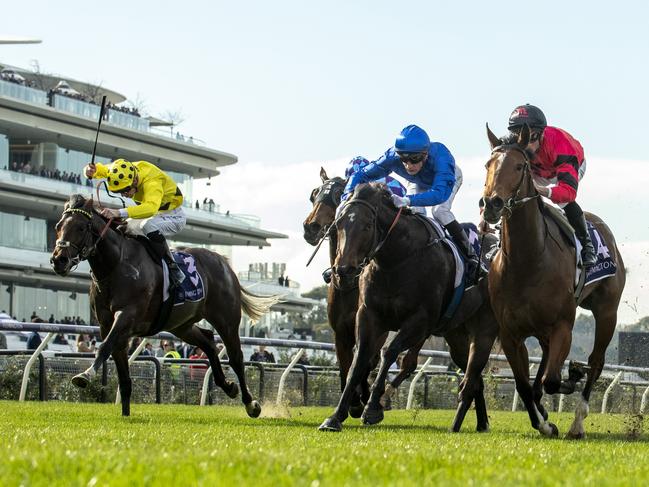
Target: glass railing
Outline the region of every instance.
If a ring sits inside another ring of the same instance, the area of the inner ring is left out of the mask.
[[[0,95],[18,99],[30,102],[30,103],[46,105],[47,103],[47,94],[43,91],[18,84],[2,80],[0,80]]]
[[[108,111],[108,122],[112,124],[131,129],[145,132],[149,130],[149,120],[141,117],[139,117],[122,112],[110,109]]]
[[[202,210],[198,210],[190,206],[184,206],[184,209],[188,217],[194,218],[211,222],[224,224],[229,226],[232,225],[247,228],[260,228],[260,220],[261,219],[246,215],[241,216],[236,214],[213,212]]]
[[[85,194],[89,194],[93,191],[92,187],[43,177],[24,173],[7,170],[0,170],[0,182],[17,185],[24,187],[36,188],[46,192],[60,194],[66,196],[77,193]]]
[[[37,188],[46,192],[59,194],[66,196],[77,193],[84,194],[94,194],[94,187],[51,179],[29,174],[7,170],[0,169],[0,182],[17,185],[25,187]],[[260,228],[260,219],[250,215],[226,214],[201,210],[197,210],[191,207],[185,206],[183,207],[188,217],[192,218],[210,223],[219,223],[223,225],[240,227],[241,228]],[[105,192],[102,190],[101,194],[103,199]]]
[[[237,274],[241,285],[251,292],[261,295],[288,295],[296,297],[300,297],[300,284],[291,280],[289,287],[279,285],[276,281],[268,280],[261,280],[254,275],[259,273],[244,271]]]
[[[55,109],[74,114],[87,118],[98,119],[101,110],[100,106],[83,101],[57,94],[53,94],[52,99],[52,105]]]
[[[32,250],[22,248],[17,248],[6,246],[0,246],[0,263],[7,265],[31,268],[51,269],[50,259],[52,252]],[[80,263],[76,270],[72,273],[75,275],[88,275],[90,268],[88,262],[85,261]]]

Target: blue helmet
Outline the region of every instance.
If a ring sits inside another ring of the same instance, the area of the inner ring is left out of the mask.
[[[430,144],[430,140],[426,132],[421,128],[415,125],[409,125],[402,130],[395,142],[395,148],[396,152],[421,152],[428,151]]]

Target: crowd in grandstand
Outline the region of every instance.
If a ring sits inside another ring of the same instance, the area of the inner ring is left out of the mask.
[[[33,175],[65,182],[68,182],[80,185],[92,186],[92,181],[86,179],[84,184],[80,174],[64,171],[61,172],[59,169],[50,169],[43,166],[37,167],[32,165],[28,162],[19,163],[14,161],[10,166],[9,170],[16,172]],[[8,169],[5,165],[4,170]]]

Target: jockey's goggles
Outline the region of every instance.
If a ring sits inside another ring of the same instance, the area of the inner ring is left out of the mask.
[[[530,134],[530,142],[535,142],[541,139],[542,132],[534,132]]]
[[[400,159],[402,163],[418,164],[423,162],[427,156],[427,152],[397,152],[397,154]]]

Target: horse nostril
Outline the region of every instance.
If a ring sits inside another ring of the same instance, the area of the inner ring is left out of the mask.
[[[498,197],[493,197],[490,202],[492,206],[495,210],[499,210],[503,208],[504,206],[504,202],[502,198]]]

